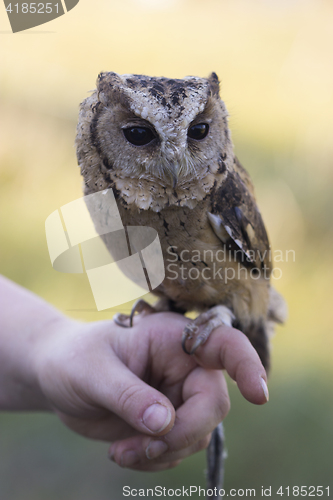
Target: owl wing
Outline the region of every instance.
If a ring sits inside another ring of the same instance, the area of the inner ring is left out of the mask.
[[[228,171],[227,176],[219,187],[212,193],[211,202],[211,206],[208,216],[210,222],[215,233],[224,244],[230,244],[241,250],[241,260],[239,257],[239,251],[235,253],[245,265],[251,265],[260,269],[266,268],[267,278],[270,274],[272,269],[270,255],[270,245],[263,221],[255,200],[254,192],[252,183],[247,173],[235,157],[234,166],[234,170]]]

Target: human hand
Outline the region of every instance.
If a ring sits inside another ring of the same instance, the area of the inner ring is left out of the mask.
[[[187,356],[181,349],[181,334],[188,319],[173,313],[158,313],[144,317],[136,317],[133,328],[125,329],[110,321],[83,324],[61,317],[48,326],[47,333],[35,344],[35,368],[41,389],[49,405],[69,428],[87,437],[111,442],[110,455],[119,465],[139,470],[159,471],[176,465],[184,458],[208,446],[211,431],[224,419],[229,409],[229,398],[226,383],[221,369],[225,369],[236,382],[243,396],[254,404],[266,403],[265,388],[266,374],[257,354],[246,337],[241,332],[229,327],[222,327],[215,330],[205,344],[199,348],[194,356]]]

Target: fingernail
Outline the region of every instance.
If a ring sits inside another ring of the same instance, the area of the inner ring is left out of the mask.
[[[123,467],[129,467],[139,462],[139,458],[138,454],[134,451],[130,450],[123,452],[122,456],[121,454],[120,465]]]
[[[171,420],[171,411],[165,406],[159,403],[155,403],[146,409],[143,416],[143,422],[145,425],[151,432],[158,433],[164,430],[169,424]]]
[[[269,400],[269,393],[268,388],[266,382],[262,377],[261,379],[261,384],[267,403]]]
[[[148,459],[153,459],[158,457],[168,450],[168,445],[163,441],[157,441],[151,440],[145,452]]]

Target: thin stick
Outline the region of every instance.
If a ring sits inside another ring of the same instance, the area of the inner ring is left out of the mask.
[[[221,422],[214,430],[207,451],[207,489],[212,490],[214,492],[213,496],[206,496],[207,500],[221,500],[221,496],[219,494],[219,490],[223,487],[224,473],[224,432],[223,425]]]

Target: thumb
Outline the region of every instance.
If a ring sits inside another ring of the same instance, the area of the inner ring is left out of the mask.
[[[100,405],[117,415],[138,431],[147,434],[160,435],[164,435],[173,427],[175,418],[175,410],[172,404],[167,397],[141,380],[132,372],[115,356],[111,361],[109,357],[106,363],[100,365],[95,383],[90,382],[88,387],[85,388],[87,395],[94,404]]]

